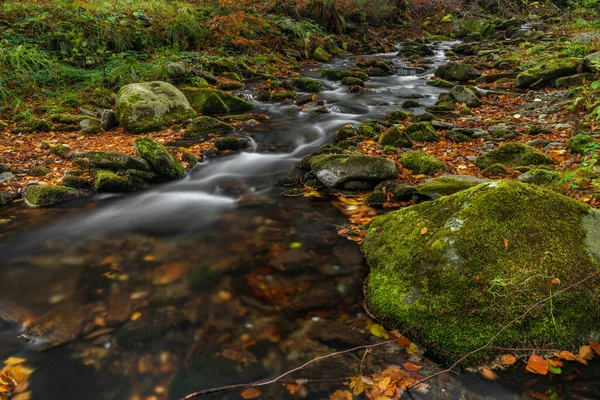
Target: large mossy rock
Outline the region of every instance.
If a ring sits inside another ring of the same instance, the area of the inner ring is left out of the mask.
[[[149,163],[153,171],[157,173],[159,177],[169,179],[179,179],[185,175],[185,169],[179,160],[175,159],[168,151],[167,149],[155,140],[149,137],[140,137],[135,142],[135,148],[140,157],[141,157]]]
[[[425,180],[418,185],[416,189],[417,193],[430,198],[435,199],[444,196],[450,195],[470,188],[489,181],[485,179],[479,178],[469,175],[444,175],[434,178]]]
[[[227,113],[237,111],[251,110],[253,106],[251,103],[236,96],[215,90],[198,88],[183,88],[182,91],[185,96],[194,107],[202,114]]]
[[[495,164],[502,164],[506,166],[514,167],[534,165],[543,165],[552,164],[552,159],[540,151],[533,147],[517,143],[507,143],[476,159],[474,164],[481,169],[484,169]]]
[[[131,176],[132,177],[118,175],[112,171],[100,170],[95,173],[95,177],[93,185],[94,189],[99,192],[124,193],[145,188],[145,182],[138,178]]]
[[[416,174],[420,174],[433,175],[438,172],[448,168],[443,162],[432,156],[422,151],[408,151],[403,153],[401,159],[403,167],[412,171]]]
[[[136,83],[123,86],[119,91],[116,106],[116,116],[119,123],[127,132],[142,133],[160,130],[169,125],[186,121],[196,115],[189,102],[179,90],[169,83],[160,81]]]
[[[593,72],[597,72],[600,68],[600,52],[596,52],[586,56],[583,61],[585,67],[591,71]]]
[[[392,146],[400,148],[411,148],[413,144],[407,133],[396,126],[391,126],[384,134],[380,136],[379,143],[384,146]]]
[[[433,355],[450,364],[472,351],[485,345],[510,322],[516,319],[536,303],[598,271],[600,259],[600,213],[566,196],[534,186],[511,181],[499,181],[474,187],[456,194],[389,213],[376,219],[370,226],[363,245],[363,249],[371,272],[366,285],[366,296],[369,309],[389,327],[397,328],[425,346]],[[597,338],[600,321],[600,286],[597,279],[590,279],[538,307],[503,331],[493,342],[494,346],[514,348],[536,348],[575,349],[587,339]],[[492,349],[478,353],[466,360],[467,365],[490,361]]]
[[[218,135],[228,133],[233,131],[236,129],[231,125],[214,118],[206,116],[200,116],[191,122],[184,133],[184,139],[201,139],[210,134],[214,134]]]
[[[312,171],[323,184],[328,187],[334,187],[339,186],[348,181],[354,181],[379,182],[396,178],[398,173],[394,162],[386,158],[369,156],[361,156],[338,154],[325,154],[310,158],[310,167]]]
[[[318,81],[313,79],[302,77],[295,77],[292,79],[292,83],[295,88],[303,92],[316,93],[320,92],[324,90],[323,85]]]
[[[76,152],[72,155],[77,158],[87,158],[92,166],[103,169],[116,170],[114,171],[133,169],[143,171],[150,171],[150,167],[146,161],[140,158],[117,152],[99,151],[91,151],[89,152]]]
[[[468,86],[458,85],[451,89],[449,93],[450,93],[457,102],[462,103],[469,107],[477,107],[482,105],[483,103],[479,97],[475,89]]]
[[[519,74],[514,83],[514,87],[525,89],[533,86],[537,86],[548,83],[558,78],[576,74],[578,69],[582,62],[582,59],[578,58],[563,58],[559,59],[555,59],[544,62]]]
[[[434,74],[436,76],[449,81],[467,82],[481,77],[481,72],[476,69],[473,65],[465,63],[450,62],[441,66],[437,68]]]
[[[30,207],[36,208],[41,207],[45,207],[66,202],[82,196],[86,195],[86,192],[63,186],[51,185],[33,185],[35,186],[30,186],[24,191],[23,198],[26,204]]]

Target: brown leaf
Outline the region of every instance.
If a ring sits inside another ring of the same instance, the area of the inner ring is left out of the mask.
[[[584,359],[587,360],[592,360],[594,356],[594,353],[591,347],[587,345],[585,345],[581,347],[579,351],[579,356]]]
[[[420,371],[423,367],[420,365],[414,362],[413,362],[410,361],[403,364],[404,369],[409,372],[413,372]]]
[[[560,360],[552,359],[551,359],[547,361],[551,366],[556,367],[561,367],[564,365]]]
[[[507,354],[507,355],[502,356],[501,360],[502,364],[507,366],[511,365],[515,363],[517,359],[515,356]]]
[[[547,374],[549,369],[547,362],[543,357],[539,355],[534,354],[530,356],[526,369],[528,371],[536,374],[545,375]]]
[[[590,341],[589,344],[590,347],[596,354],[600,355],[600,343],[594,341]]]
[[[504,249],[507,250],[508,250],[509,246],[509,240],[505,238],[503,238],[504,245]]]
[[[248,388],[241,393],[242,398],[247,399],[254,399],[259,397],[262,393],[261,391],[255,388]]]
[[[560,359],[563,359],[569,361],[574,361],[578,358],[572,353],[567,351],[561,351],[560,353],[556,354]]]

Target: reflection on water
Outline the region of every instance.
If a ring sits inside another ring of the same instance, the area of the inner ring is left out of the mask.
[[[430,86],[392,54],[382,55],[398,64],[397,75],[373,78],[367,84],[374,91],[349,95],[345,87],[324,81],[329,90],[318,95],[326,100],[330,114],[301,113],[296,106],[255,103],[271,119],[258,126],[242,128],[241,134],[252,137],[254,151],[211,160],[194,168],[185,179],[136,194],[84,201],[48,210],[27,210],[16,206],[0,209],[0,219],[8,219],[3,232],[0,304],[0,358],[22,357],[33,371],[27,388],[35,399],[176,399],[196,390],[228,384],[247,382],[274,377],[315,357],[381,340],[368,332],[369,323],[360,306],[365,268],[358,246],[336,235],[336,227],[346,223],[345,217],[334,210],[329,199],[281,198],[274,183],[283,176],[302,176],[295,165],[305,155],[330,140],[336,128],[365,119],[384,117],[408,96],[418,94],[423,106],[433,104],[441,90]],[[474,374],[446,375],[431,382],[425,393],[413,393],[414,398],[516,398],[524,391],[521,368],[505,372],[506,379],[491,383]],[[323,360],[293,376],[313,381],[296,390],[307,398],[322,399],[341,386],[345,377],[358,374],[361,352]],[[528,383],[531,390],[544,392],[554,384],[565,393],[594,393],[594,368],[588,368],[575,383],[548,382],[547,377]],[[363,373],[391,363],[400,364],[415,358],[399,348],[386,346],[372,350],[362,361]],[[294,387],[277,384],[261,388],[264,399],[293,398]],[[414,373],[417,378],[440,370],[436,364],[420,358],[423,370]],[[443,51],[438,51],[431,61],[433,66],[444,61]],[[352,61],[342,58],[326,66],[337,68]],[[214,398],[240,398],[236,392],[211,396]],[[306,69],[305,74],[320,79],[319,71]]]

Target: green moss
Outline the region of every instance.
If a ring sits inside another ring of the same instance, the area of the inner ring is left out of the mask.
[[[52,171],[48,168],[44,166],[31,166],[27,174],[29,176],[35,177],[39,177],[44,176],[51,172]]]
[[[313,58],[318,61],[321,62],[327,62],[331,60],[331,55],[321,47],[317,47],[314,51],[313,54]]]
[[[429,202],[405,208],[378,218],[370,225],[363,247],[371,272],[367,284],[367,302],[371,311],[391,327],[400,329],[445,362],[451,363],[473,350],[485,345],[494,335],[538,301],[599,270],[586,244],[592,239],[598,241],[599,217],[590,216],[588,207],[574,200],[550,191],[512,181],[501,181],[496,183],[486,184]],[[493,344],[501,347],[574,349],[587,339],[598,336],[600,292],[596,281],[591,281],[564,293],[534,310],[501,333]],[[488,361],[493,350],[476,353],[465,362],[471,365]],[[554,276],[562,281],[558,288],[550,282]],[[583,228],[592,223],[596,231]],[[426,226],[428,234],[420,234]]]
[[[365,85],[364,81],[361,80],[361,79],[353,77],[346,77],[341,80],[342,84],[349,86],[357,86],[364,87]]]
[[[53,122],[69,125],[77,125],[83,120],[88,118],[90,118],[82,115],[78,115],[59,113],[61,114],[54,114],[50,115],[49,119]]]
[[[390,128],[380,137],[379,142],[381,145],[388,146],[393,146],[399,148],[410,148],[413,144],[411,140],[406,133],[399,128],[395,126]]]
[[[149,137],[140,137],[135,142],[135,147],[140,157],[144,159],[160,177],[170,179],[177,179],[182,178],[185,174],[185,169],[181,163],[167,151],[167,149],[155,140]]]
[[[466,82],[480,77],[481,73],[470,64],[464,63],[451,62],[440,66],[435,70],[435,76],[450,81]]]
[[[492,175],[507,175],[510,171],[508,167],[507,167],[503,164],[499,163],[495,163],[484,169],[482,172]]]
[[[452,88],[456,85],[455,84],[443,79],[436,79],[432,80],[428,80],[426,83],[427,85],[440,88]]]
[[[135,182],[137,180],[141,180],[150,182],[151,181],[155,180],[157,178],[157,174],[153,172],[134,169],[128,169],[125,171],[125,175],[131,180]]]
[[[517,143],[507,143],[476,159],[474,163],[479,168],[484,169],[494,164],[503,164],[507,166],[513,167],[533,165],[541,165],[552,164],[552,159],[540,151],[530,146]]]
[[[368,194],[365,200],[365,204],[372,207],[381,207],[387,201],[387,197],[386,194],[380,191],[375,191]]]
[[[430,142],[439,141],[439,137],[437,133],[430,122],[419,122],[411,125],[406,128],[406,131],[409,135],[410,139],[421,142]]]
[[[77,152],[73,154],[77,158],[83,158],[89,160],[90,164],[95,167],[105,169],[113,170],[117,171],[122,170],[133,169],[145,171],[149,171],[150,167],[146,161],[142,159],[125,154],[116,152],[100,151],[93,151],[91,152]]]
[[[519,74],[514,83],[515,87],[520,88],[527,88],[539,82],[547,82],[557,78],[575,74],[579,66],[582,62],[582,59],[576,58],[561,58],[551,60],[541,63],[537,66],[529,69]]]
[[[321,75],[326,78],[333,81],[340,81],[347,77],[352,77],[357,78],[364,82],[369,81],[369,75],[361,71],[351,70],[334,70],[325,68],[321,70]]]
[[[303,77],[295,77],[292,79],[292,83],[295,88],[303,92],[316,93],[323,91],[324,89],[321,83],[316,80]]]
[[[76,189],[81,189],[88,190],[92,189],[92,184],[90,179],[85,178],[78,176],[69,175],[64,177],[61,182],[63,186]]]
[[[218,135],[231,132],[235,130],[233,126],[214,118],[206,116],[201,116],[194,119],[187,127],[182,138],[187,139],[201,139],[210,134],[214,134]]]
[[[559,182],[561,179],[561,173],[556,171],[552,171],[544,169],[537,168],[526,172],[521,175],[517,178],[517,181],[527,183],[539,185],[545,185]]]
[[[382,157],[336,154],[324,154],[311,157],[310,162],[310,167],[312,171],[322,183],[329,187],[335,187],[349,181],[353,181],[378,182],[396,178],[397,174],[397,169],[395,163],[388,159]]]
[[[567,143],[567,149],[574,153],[584,154],[586,151],[586,149],[590,149],[595,143],[595,139],[590,135],[578,134],[569,139]]]
[[[407,100],[403,102],[401,106],[404,108],[416,108],[421,106],[421,105],[418,101],[414,100]]]
[[[219,139],[214,142],[216,148],[220,151],[228,151],[226,150],[234,151],[238,151],[246,149],[250,144],[246,138],[230,136],[231,137],[226,137]]]
[[[463,133],[461,133],[457,131],[449,131],[445,134],[445,138],[456,143],[461,143],[469,141],[473,139],[469,136]]]
[[[461,109],[460,112],[461,115],[471,115],[473,114],[470,108],[466,107],[465,107]]]
[[[93,186],[96,191],[101,192],[123,193],[141,189],[145,186],[141,180],[135,178],[131,179],[125,176],[120,176],[113,172],[104,170],[101,170],[96,172]]]
[[[190,152],[184,152],[182,155],[182,160],[188,163],[189,166],[192,167],[196,165],[199,161],[198,157],[194,154]]]
[[[83,193],[77,190],[63,186],[51,185],[36,185],[27,187],[24,193],[23,198],[27,205],[31,207],[44,207],[66,202],[81,196]]]
[[[401,110],[396,110],[389,113],[386,117],[386,121],[393,123],[404,121],[413,115],[412,113],[403,111]]]
[[[432,175],[446,168],[446,165],[442,162],[429,154],[419,151],[408,151],[402,154],[401,160],[404,167],[411,170],[416,174],[421,174]]]
[[[244,85],[243,83],[234,81],[230,81],[226,82],[220,82],[217,87],[221,90],[227,91],[231,91],[240,89],[245,86]]]
[[[296,92],[292,91],[281,91],[283,92],[278,92],[272,95],[270,99],[273,102],[282,102],[287,99],[295,99],[297,95]]]
[[[487,180],[471,176],[472,175],[444,175],[434,178],[425,180],[417,186],[416,191],[420,194],[435,199],[462,191],[486,182]]]

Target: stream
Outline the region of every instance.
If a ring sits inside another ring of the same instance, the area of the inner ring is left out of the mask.
[[[328,90],[318,94],[330,112],[322,114],[301,111],[294,105],[255,102],[255,112],[270,117],[257,126],[244,126],[235,133],[251,138],[254,150],[212,159],[195,166],[183,180],[158,186],[148,191],[119,196],[100,195],[50,209],[32,210],[18,204],[0,208],[0,361],[12,357],[22,358],[31,372],[27,389],[32,399],[177,399],[196,390],[275,377],[318,356],[382,340],[364,330],[368,319],[361,306],[362,282],[367,272],[358,245],[337,235],[337,228],[349,222],[332,204],[336,198],[282,197],[277,182],[285,176],[301,177],[305,172],[295,167],[304,156],[331,140],[338,127],[368,119],[382,119],[410,96],[418,95],[422,107],[409,111],[420,113],[444,91],[425,84],[434,67],[446,61],[444,53],[453,43],[443,41],[430,61],[432,69],[419,75],[393,53],[376,55],[396,63],[396,75],[372,78],[367,83],[370,92],[349,93],[347,87],[320,78],[320,68],[342,68],[353,62],[353,58],[338,58],[330,63],[306,68],[302,75],[321,80]],[[522,365],[499,373],[500,379],[492,382],[475,373],[445,374],[412,395],[418,399],[506,399],[525,398],[524,391],[543,393],[556,386],[575,399],[578,393],[593,393],[598,374],[598,364],[580,371],[576,380],[565,381],[526,374]],[[348,354],[315,363],[292,376],[316,381],[287,387],[279,383],[260,388],[264,399],[296,398],[322,399],[343,386],[346,377],[359,375],[359,365],[368,374],[378,367],[417,359],[396,347],[386,346],[372,350],[362,361]],[[24,325],[45,315],[37,336],[20,337]],[[443,369],[438,363],[418,358],[424,368],[414,376],[425,376]],[[205,398],[241,398],[238,391],[212,395]]]

